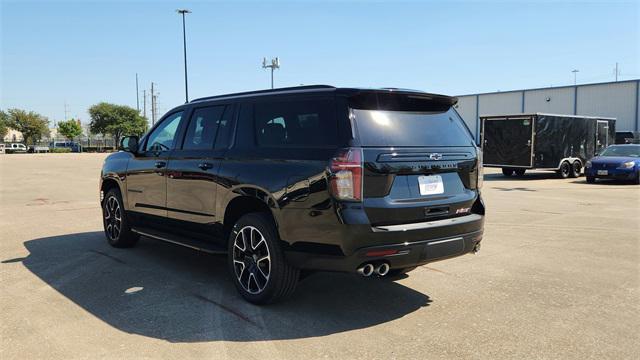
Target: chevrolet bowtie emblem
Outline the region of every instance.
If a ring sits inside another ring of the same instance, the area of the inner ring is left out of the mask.
[[[440,160],[442,158],[442,154],[436,153],[432,153],[429,155],[429,159],[432,160]]]

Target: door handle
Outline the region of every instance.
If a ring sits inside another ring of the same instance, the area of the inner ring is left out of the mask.
[[[158,168],[164,168],[166,166],[166,162],[164,161],[156,161],[155,163],[155,167]]]
[[[198,166],[201,170],[207,170],[212,168],[214,166],[210,163],[202,163],[198,164]]]

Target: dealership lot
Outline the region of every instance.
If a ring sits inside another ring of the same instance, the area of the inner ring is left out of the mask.
[[[640,186],[612,183],[586,184],[585,178],[558,180],[553,173],[535,172],[522,179],[506,178],[488,168],[483,191],[488,211],[483,247],[480,253],[423,266],[398,281],[359,278],[349,274],[316,273],[303,281],[290,301],[260,308],[242,301],[226,272],[225,259],[144,238],[135,249],[111,249],[103,238],[97,187],[103,154],[0,155],[0,358],[132,358],[179,357],[202,358],[500,358],[634,358],[640,351]]]

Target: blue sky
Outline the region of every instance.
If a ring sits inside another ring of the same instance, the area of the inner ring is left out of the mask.
[[[160,113],[184,102],[181,19],[174,9],[185,6],[194,12],[187,16],[190,98],[269,87],[269,71],[261,69],[262,57],[280,56],[282,68],[275,73],[276,87],[304,84],[328,84],[340,86],[401,87],[455,95],[470,93],[573,84],[572,69],[579,69],[578,83],[613,81],[615,62],[619,63],[623,79],[640,78],[640,2],[476,1],[350,1],[247,2],[107,1],[1,1],[1,108],[17,107],[37,111],[53,120],[64,118],[64,102],[68,103],[69,115],[89,121],[86,108],[102,100],[136,107],[135,72],[139,74],[141,92],[155,81],[159,94]]]

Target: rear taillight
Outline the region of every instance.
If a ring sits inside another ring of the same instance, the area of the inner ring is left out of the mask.
[[[362,154],[361,149],[354,148],[340,149],[331,161],[329,168],[331,172],[330,179],[331,190],[334,197],[339,200],[352,201],[362,201]]]

